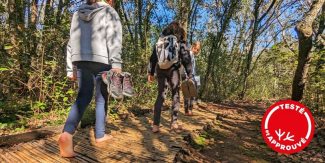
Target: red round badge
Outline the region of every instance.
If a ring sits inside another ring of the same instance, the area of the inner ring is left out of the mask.
[[[307,107],[300,103],[295,101],[289,100],[285,100],[276,103],[269,108],[266,112],[263,118],[261,127],[264,139],[269,146],[276,151],[282,153],[290,154],[298,152],[305,148],[309,144],[313,137],[314,133],[314,120],[310,112]]]

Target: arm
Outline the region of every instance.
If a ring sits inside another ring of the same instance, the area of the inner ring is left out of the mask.
[[[195,56],[193,54],[192,63],[193,71],[193,75],[196,75],[196,69]]]
[[[190,53],[188,46],[186,41],[182,41],[181,43],[181,47],[180,52],[181,62],[183,65],[185,69],[186,73],[189,76],[187,77],[191,77],[193,76],[192,73],[192,65]]]
[[[106,37],[106,41],[108,52],[109,58],[109,62],[111,62],[113,70],[114,69],[122,69],[122,61],[121,57],[122,49],[122,25],[120,19],[118,15],[114,9],[110,7],[108,7],[107,10],[107,17]]]
[[[73,78],[75,77],[74,74],[74,70],[75,72],[77,68],[75,68],[77,67],[73,65],[72,60],[72,54],[71,43],[70,38],[67,46],[66,57],[67,64],[66,65],[67,75],[69,78]]]
[[[154,76],[156,65],[158,61],[158,59],[156,53],[156,46],[154,46],[153,49],[153,51],[151,55],[149,64],[148,69],[148,71],[149,75]]]

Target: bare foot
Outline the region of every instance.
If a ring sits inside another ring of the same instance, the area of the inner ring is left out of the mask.
[[[189,109],[188,113],[185,113],[185,116],[193,116],[192,110],[191,112]]]
[[[154,125],[152,130],[154,134],[155,133],[162,131],[160,130],[158,125]]]
[[[182,130],[183,128],[177,124],[172,124],[171,126],[171,130]]]
[[[60,152],[62,157],[76,157],[77,155],[73,150],[73,144],[72,137],[74,136],[66,132],[64,132],[59,139],[58,142],[60,148]]]
[[[113,136],[111,135],[105,134],[104,137],[97,139],[94,141],[97,143],[103,142],[109,140],[113,139]]]

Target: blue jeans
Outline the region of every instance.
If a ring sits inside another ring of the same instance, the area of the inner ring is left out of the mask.
[[[102,80],[101,76],[104,71],[109,71],[112,66],[96,62],[80,61],[75,63],[78,69],[78,88],[79,86],[78,95],[76,100],[72,106],[63,130],[63,132],[67,132],[72,135],[74,134],[77,127],[87,107],[92,99],[94,87],[96,82],[95,100],[96,104],[96,111],[95,134],[95,138],[102,138],[105,134],[105,129],[107,110],[107,104],[108,96],[107,87]]]

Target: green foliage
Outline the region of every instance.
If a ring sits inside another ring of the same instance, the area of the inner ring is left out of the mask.
[[[119,117],[120,116],[116,113],[109,113],[109,118],[114,121],[115,119],[116,121]]]
[[[249,89],[247,93],[248,98],[257,99],[286,99],[290,98],[291,94],[291,86],[293,81],[294,71],[296,67],[295,60],[296,62],[295,54],[288,49],[285,44],[280,43],[273,46],[268,50],[262,54],[262,57],[259,62],[257,68],[249,78],[249,83],[251,83],[250,87],[255,89]]]

